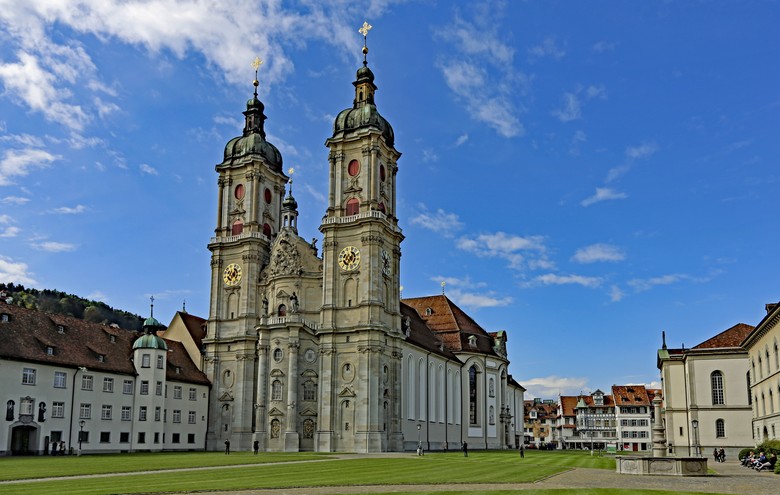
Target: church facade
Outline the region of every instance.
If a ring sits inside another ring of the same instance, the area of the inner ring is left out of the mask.
[[[328,203],[320,228],[322,249],[298,236],[298,207],[278,149],[266,140],[264,107],[255,94],[246,104],[244,133],[226,144],[223,161],[216,166],[219,187],[215,236],[211,238],[211,299],[206,334],[202,341],[203,369],[212,383],[206,448],[216,451],[229,439],[232,448],[251,449],[256,442],[262,451],[317,451],[374,452],[422,449],[489,448],[515,447],[522,426],[523,388],[509,376],[505,331],[488,333],[444,295],[402,300],[400,286],[401,245],[404,238],[396,213],[398,158],[393,129],[376,109],[374,75],[365,60],[355,76],[353,105],[337,115],[332,136],[327,139],[329,170]]]

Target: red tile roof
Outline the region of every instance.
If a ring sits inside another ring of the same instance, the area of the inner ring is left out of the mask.
[[[643,385],[630,385],[622,386],[612,385],[612,394],[616,406],[650,406],[650,398],[647,391]]]
[[[202,342],[206,335],[206,329],[205,327],[207,320],[191,314],[179,311],[177,313],[180,317],[192,338],[198,349],[202,349],[203,347]]]
[[[132,345],[141,333],[56,314],[51,314],[0,303],[0,314],[7,313],[10,317],[8,322],[0,322],[0,358],[18,360],[72,368],[85,367],[90,370],[132,375],[137,375],[132,360],[133,353]],[[194,364],[180,343],[165,339],[171,352],[167,352],[168,368],[166,375],[169,380],[208,384],[208,379]],[[47,348],[52,346],[53,354],[48,355]],[[62,334],[57,328],[62,326]]]
[[[739,347],[743,340],[753,331],[755,327],[742,323],[738,323],[730,328],[703,342],[693,347],[695,349],[703,349],[730,348]]]
[[[404,303],[415,309],[430,330],[434,332],[438,338],[442,340],[449,349],[454,352],[475,352],[492,355],[496,355],[493,348],[494,342],[492,337],[467,314],[444,295],[437,295],[423,297],[402,299]],[[468,341],[471,336],[476,336],[476,346],[472,348]]]

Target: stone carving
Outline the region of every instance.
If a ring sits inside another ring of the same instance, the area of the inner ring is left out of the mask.
[[[301,258],[296,246],[291,242],[286,231],[283,231],[275,247],[271,256],[271,261],[269,265],[269,271],[271,276],[284,275],[291,275],[300,273],[302,266]]]

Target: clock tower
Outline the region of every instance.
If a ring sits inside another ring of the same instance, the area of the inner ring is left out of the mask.
[[[328,207],[320,228],[323,235],[323,305],[321,313],[320,350],[322,355],[317,450],[371,452],[400,449],[400,346],[402,342],[399,279],[400,244],[404,238],[396,216],[396,185],[397,161],[401,155],[395,148],[393,128],[377,111],[374,97],[377,87],[366,59],[368,48],[363,44],[364,60],[356,75],[353,106],[339,113],[335,120],[333,135],[324,143],[330,149]],[[365,38],[371,26],[364,22],[361,32]]]
[[[252,384],[257,381],[255,361],[257,337],[255,327],[263,309],[256,288],[261,268],[269,262],[272,241],[280,229],[285,185],[288,179],[282,171],[282,158],[277,148],[266,140],[264,106],[258,98],[257,70],[262,62],[257,58],[253,65],[255,69],[254,94],[246,103],[245,122],[242,135],[230,140],[225,147],[223,161],[215,167],[218,174],[218,201],[215,235],[207,246],[211,252],[211,294],[207,336],[204,340],[204,370],[213,384],[209,426],[207,441],[209,450],[216,448],[230,438],[236,448],[248,448],[251,444],[254,398]]]

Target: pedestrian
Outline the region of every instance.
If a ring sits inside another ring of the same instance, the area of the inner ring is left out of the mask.
[[[59,454],[60,456],[64,456],[66,446],[64,440],[61,440],[59,444]]]
[[[524,446],[522,443],[520,446],[520,457],[523,458],[524,458]]]
[[[464,457],[468,457],[468,446],[467,442],[463,442],[462,449],[464,453]]]
[[[259,451],[259,441],[257,440],[255,440],[253,444],[253,449],[254,455],[257,455]]]
[[[225,443],[225,455],[229,455],[230,453],[230,442],[229,440],[225,440],[224,445]]]
[[[52,456],[56,456],[59,443],[58,441],[53,441],[52,444],[51,454]]]
[[[725,451],[722,447],[719,452],[720,463],[721,462],[725,462],[726,456]]]
[[[717,448],[715,448],[713,452],[714,460],[715,462],[719,462],[719,453]]]

